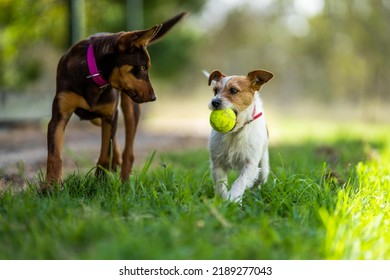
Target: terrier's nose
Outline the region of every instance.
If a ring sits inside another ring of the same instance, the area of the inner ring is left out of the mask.
[[[221,105],[221,103],[222,103],[220,98],[214,98],[211,103],[214,108],[218,109]]]

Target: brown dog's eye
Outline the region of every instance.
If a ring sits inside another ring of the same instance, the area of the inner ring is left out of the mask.
[[[145,72],[148,70],[146,69],[148,69],[146,65],[142,65],[140,66],[133,66],[132,70],[128,73],[131,73],[135,75],[135,76],[140,75]]]
[[[235,88],[230,88],[229,91],[229,93],[234,94],[235,94],[239,91]]]
[[[217,95],[218,91],[218,89],[217,88],[213,88],[214,95]]]

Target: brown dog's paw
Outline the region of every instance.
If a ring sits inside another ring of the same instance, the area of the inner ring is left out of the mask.
[[[113,167],[108,164],[97,164],[95,174],[95,176],[104,176],[111,172],[116,170],[117,169]]]
[[[110,165],[110,162],[97,162],[95,174],[97,176],[103,176],[110,172],[116,172],[118,167],[121,165],[116,162],[114,160]]]
[[[62,179],[54,180],[56,179],[51,179],[47,178],[44,182],[41,182],[39,187],[38,192],[43,195],[49,194],[52,193],[57,190],[61,190],[62,188]]]

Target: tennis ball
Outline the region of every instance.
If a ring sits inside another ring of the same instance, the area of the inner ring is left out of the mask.
[[[227,109],[223,109],[213,110],[210,115],[210,124],[214,130],[215,130],[222,133],[226,133],[230,131],[235,127],[236,123],[236,115],[232,109],[230,108],[225,108]]]

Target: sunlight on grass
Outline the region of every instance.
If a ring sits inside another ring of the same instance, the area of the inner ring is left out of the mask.
[[[383,158],[365,163],[361,162],[356,166],[359,184],[356,189],[351,185],[345,190],[339,191],[337,204],[333,213],[330,213],[324,209],[321,209],[320,213],[325,225],[327,232],[325,243],[326,257],[332,259],[388,259],[390,255],[390,173],[388,145],[387,152],[382,154]]]
[[[127,182],[121,182],[119,173],[106,172],[105,176],[94,177],[94,168],[84,174],[80,169],[65,177],[62,190],[57,190],[50,194],[42,195],[37,192],[38,183],[32,182],[26,191],[17,193],[6,191],[0,195],[0,258],[5,259],[352,259],[390,259],[390,182],[390,132],[385,125],[334,124],[311,121],[289,121],[276,123],[274,129],[281,136],[270,146],[271,173],[268,182],[259,188],[254,188],[245,192],[242,205],[228,203],[215,196],[209,170],[209,155],[206,148],[163,153],[151,153],[142,166],[134,171]],[[228,178],[233,181],[237,174],[231,173]],[[37,174],[42,181],[43,174]]]

